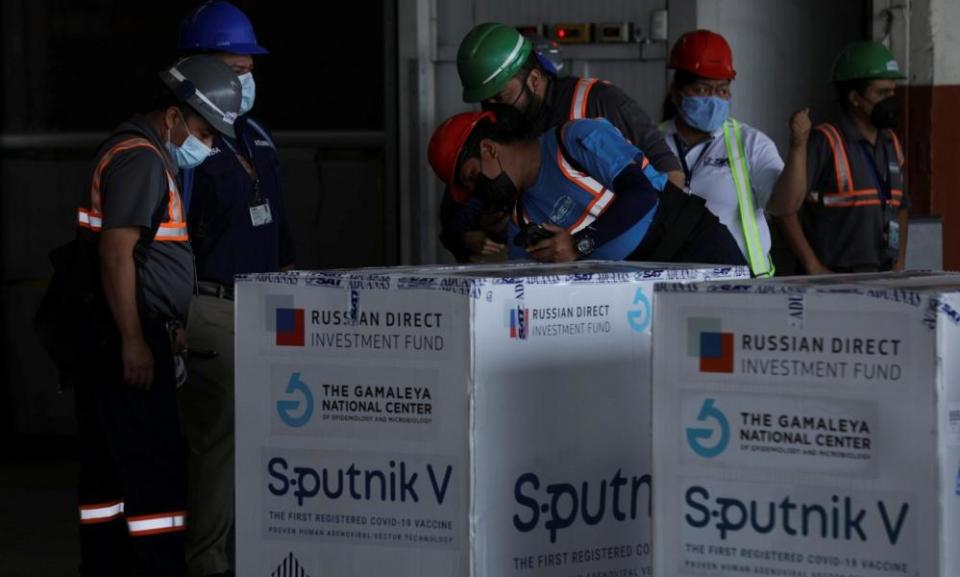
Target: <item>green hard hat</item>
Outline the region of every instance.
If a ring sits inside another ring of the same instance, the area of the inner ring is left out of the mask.
[[[896,80],[906,78],[901,72],[894,56],[888,48],[879,42],[859,42],[846,46],[838,56],[833,67],[833,81],[838,82],[850,80],[871,79],[891,79]]]
[[[517,29],[500,23],[483,23],[473,28],[460,44],[457,56],[457,67],[463,90],[463,101],[468,102],[479,102],[495,96],[503,87],[521,68],[531,52],[532,46],[530,40],[521,35]]]

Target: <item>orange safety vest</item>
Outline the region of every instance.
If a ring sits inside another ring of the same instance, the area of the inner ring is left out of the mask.
[[[138,148],[151,149],[163,161],[163,154],[145,138],[137,137],[123,140],[113,145],[102,155],[93,172],[90,193],[90,208],[78,208],[78,226],[99,233],[102,227],[102,201],[101,184],[102,172],[118,153]],[[154,240],[159,241],[188,241],[187,225],[182,203],[176,182],[164,163],[164,170],[168,183],[168,199],[164,219],[158,227]]]
[[[846,208],[866,206],[880,206],[882,202],[880,192],[875,188],[856,189],[852,170],[847,150],[840,132],[833,124],[825,123],[814,128],[824,135],[832,153],[836,183],[835,189],[826,191],[812,191],[806,199],[808,203],[819,204],[826,208]],[[903,176],[904,158],[900,141],[892,130],[887,132],[891,138],[900,169]],[[895,209],[899,208],[903,199],[903,190],[899,188],[892,188],[888,204]]]

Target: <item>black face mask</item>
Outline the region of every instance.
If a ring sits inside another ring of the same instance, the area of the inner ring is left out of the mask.
[[[477,176],[477,180],[475,185],[474,194],[478,196],[486,207],[501,210],[509,209],[519,192],[507,173],[503,170],[502,165],[498,158],[498,164],[500,164],[501,172],[496,178],[492,179],[481,173]]]
[[[522,94],[527,94],[527,102],[526,106],[522,111],[524,117],[531,126],[535,124],[540,115],[543,106],[543,102],[538,100],[535,95],[524,82]]]
[[[870,121],[877,129],[892,129],[897,126],[900,114],[899,100],[897,96],[891,96],[878,102],[874,105],[870,115]]]

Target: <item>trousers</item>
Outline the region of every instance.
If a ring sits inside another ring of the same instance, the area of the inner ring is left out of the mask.
[[[145,340],[154,356],[154,380],[149,390],[134,389],[124,384],[119,336],[105,338],[102,346],[90,355],[76,382],[76,407],[80,461],[80,474],[78,487],[81,549],[81,575],[103,577],[134,575],[148,577],[184,577],[183,541],[186,524],[186,464],[185,445],[180,429],[176,395],[174,360],[168,331],[163,321],[145,319],[141,322]]]

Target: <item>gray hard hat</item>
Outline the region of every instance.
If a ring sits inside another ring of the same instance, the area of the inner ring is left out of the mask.
[[[235,137],[234,123],[239,114],[241,99],[241,85],[237,76],[230,67],[217,58],[209,55],[193,55],[181,59],[166,70],[159,73],[160,78],[179,100],[189,105],[218,131],[230,137]]]

